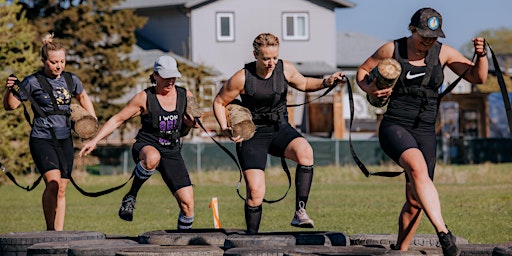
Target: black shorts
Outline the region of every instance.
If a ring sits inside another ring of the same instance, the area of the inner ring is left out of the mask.
[[[155,145],[150,145],[158,149],[161,155],[159,163],[156,170],[160,172],[162,178],[172,193],[173,194],[181,188],[190,186],[192,185],[189,174],[182,156],[178,145],[176,150],[166,150],[164,154],[162,148]],[[140,160],[139,157],[141,149],[145,146],[150,144],[139,142],[135,142],[132,148],[132,155],[133,159],[137,164]]]
[[[379,141],[382,149],[390,158],[398,164],[401,154],[410,148],[416,148],[421,151],[427,164],[429,177],[433,180],[436,161],[436,152],[437,148],[435,132],[418,129],[409,129],[403,126],[384,119],[383,119],[379,128]]]
[[[251,139],[237,143],[236,148],[238,157],[242,170],[253,169],[259,169],[264,170],[267,163],[267,154],[278,157],[283,157],[285,149],[292,140],[299,137],[303,137],[300,133],[289,124],[283,124],[278,127],[274,126],[270,126],[258,127],[254,135]]]
[[[42,174],[43,174],[51,170],[58,169],[61,171],[61,178],[69,179],[71,174],[73,165],[74,157],[74,151],[72,138],[60,139],[58,141],[58,145],[54,143],[53,139],[45,139],[30,137],[29,145],[31,154],[37,169]],[[59,154],[57,150],[60,145],[63,153],[64,160],[59,158]],[[64,161],[66,165],[64,168]]]

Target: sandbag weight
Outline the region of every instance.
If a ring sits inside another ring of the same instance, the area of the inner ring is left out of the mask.
[[[74,103],[70,105],[71,113],[70,117],[73,131],[82,139],[90,139],[95,135],[98,130],[99,125],[97,119],[81,106]]]
[[[250,111],[246,108],[238,104],[233,104],[226,105],[227,114],[227,118],[228,126],[232,128],[232,133],[233,137],[239,136],[245,140],[251,139],[255,132],[256,128],[252,120],[252,115]]]
[[[381,60],[377,66],[370,71],[368,78],[368,82],[370,83],[376,80],[376,84],[379,89],[383,89],[393,87],[396,83],[400,75],[401,71],[401,67],[399,63],[395,59],[391,58],[386,58]],[[372,95],[367,94],[367,99],[370,104],[376,107],[383,107],[388,103],[389,97],[383,98],[378,98]]]

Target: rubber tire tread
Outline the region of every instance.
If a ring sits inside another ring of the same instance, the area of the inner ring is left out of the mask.
[[[131,248],[116,252],[116,256],[207,256],[223,256],[225,251],[220,248],[215,246],[195,245],[187,245],[183,246],[180,245],[176,246],[161,246],[150,248],[142,248],[144,247],[136,248]]]
[[[30,246],[35,244],[47,242],[62,241],[85,240],[101,240],[106,238],[105,234],[99,232],[89,231],[41,231],[37,232],[19,232],[0,234],[0,255],[7,256],[13,256],[26,255],[27,249]]]

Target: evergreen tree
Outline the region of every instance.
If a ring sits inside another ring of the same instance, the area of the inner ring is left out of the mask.
[[[6,89],[5,84],[5,80],[9,75],[13,73],[21,79],[37,70],[41,63],[38,57],[37,51],[34,51],[32,42],[36,36],[36,29],[30,24],[21,10],[21,6],[12,3],[8,3],[4,0],[0,0],[0,43],[0,78],[3,84],[0,87],[0,92],[3,96]],[[5,111],[3,107],[0,110],[0,114],[2,121],[0,123],[0,140],[1,144],[0,151],[0,161],[8,171],[17,174],[30,169],[33,164],[28,145],[30,126],[24,118],[21,107],[14,111]],[[0,184],[5,181],[5,176],[0,174]],[[26,103],[27,108],[30,108],[30,103]]]
[[[140,76],[138,61],[129,59],[128,55],[136,42],[135,30],[142,27],[147,22],[145,18],[137,16],[131,9],[114,10],[114,7],[120,4],[120,0],[96,0],[88,1],[80,0],[78,1],[26,1],[22,4],[26,9],[33,24],[37,27],[40,36],[50,32],[67,48],[67,70],[77,74],[94,103],[99,122],[104,122],[119,110],[124,104],[116,105],[111,101],[121,97],[131,90],[137,83]]]

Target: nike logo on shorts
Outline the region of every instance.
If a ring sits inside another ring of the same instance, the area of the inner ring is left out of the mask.
[[[409,80],[422,76],[424,76],[426,73],[425,72],[416,74],[411,74],[409,70],[408,73],[406,75],[406,79],[410,79]]]

